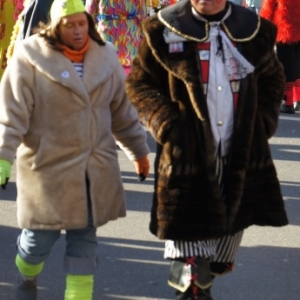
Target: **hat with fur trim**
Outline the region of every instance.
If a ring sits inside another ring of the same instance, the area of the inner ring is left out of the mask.
[[[73,14],[85,12],[86,10],[82,0],[54,0],[50,10],[50,16],[51,20],[68,16]]]

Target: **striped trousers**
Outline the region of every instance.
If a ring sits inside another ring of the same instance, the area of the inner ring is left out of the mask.
[[[164,259],[170,259],[181,258],[197,256],[206,258],[210,258],[212,262],[221,263],[233,263],[235,256],[242,239],[243,231],[240,231],[233,235],[223,237],[218,239],[214,239],[199,241],[168,240],[165,242]],[[218,182],[222,189],[222,193],[224,194],[224,186],[223,177],[224,171],[226,167],[227,161],[227,157],[222,157],[216,156],[216,173],[218,177]]]

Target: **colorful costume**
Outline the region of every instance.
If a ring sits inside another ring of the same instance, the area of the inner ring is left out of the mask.
[[[16,42],[28,37],[33,34],[33,29],[38,26],[39,22],[48,23],[49,19],[48,18],[49,11],[53,0],[25,0],[23,6],[22,4],[23,9],[19,15],[13,30],[10,44],[8,48],[8,52],[7,57],[9,61],[14,51],[15,44]],[[21,7],[19,4],[19,10]]]
[[[104,40],[112,42],[115,46],[121,63],[126,69],[130,68],[133,59],[136,55],[137,48],[141,39],[142,35],[140,28],[140,23],[147,17],[145,1],[143,0],[86,0],[86,9],[94,18],[97,25],[98,32],[99,32]]]
[[[11,36],[15,22],[15,9],[16,1],[10,0],[2,0],[0,4],[0,16],[1,24],[0,29],[1,27],[0,34],[0,80],[7,65],[7,52],[10,41]]]
[[[281,107],[281,112],[288,113],[293,113],[295,112],[293,104],[300,101],[300,29],[299,25],[300,5],[300,1],[290,0],[264,0],[262,4],[262,8],[260,12],[261,16],[271,21],[276,25],[278,30],[276,42],[278,57],[284,67],[286,78],[285,94],[284,98],[285,102]]]
[[[181,0],[146,0],[147,10],[147,12],[149,16],[152,15],[157,12],[161,9],[172,4],[174,4],[180,1]]]

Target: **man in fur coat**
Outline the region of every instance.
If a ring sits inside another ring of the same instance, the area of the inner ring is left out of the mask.
[[[157,153],[155,161],[155,187],[151,214],[150,231],[160,239],[166,239],[164,258],[171,260],[171,269],[168,283],[176,289],[176,299],[212,299],[209,291],[214,276],[226,273],[233,268],[234,256],[241,241],[243,230],[251,225],[270,226],[282,226],[288,223],[280,188],[268,142],[276,130],[285,80],[282,66],[275,56],[274,47],[277,27],[248,10],[225,0],[183,0],[178,3],[163,9],[143,23],[144,38],[141,42],[137,56],[133,63],[132,70],[127,79],[127,92],[142,121],[147,127],[157,143]]]

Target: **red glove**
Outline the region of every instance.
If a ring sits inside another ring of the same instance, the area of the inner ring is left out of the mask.
[[[138,175],[139,179],[138,179],[140,182],[146,179],[146,178],[149,174],[150,167],[148,157],[146,156],[144,157],[134,161],[133,162],[135,166],[136,171]]]

